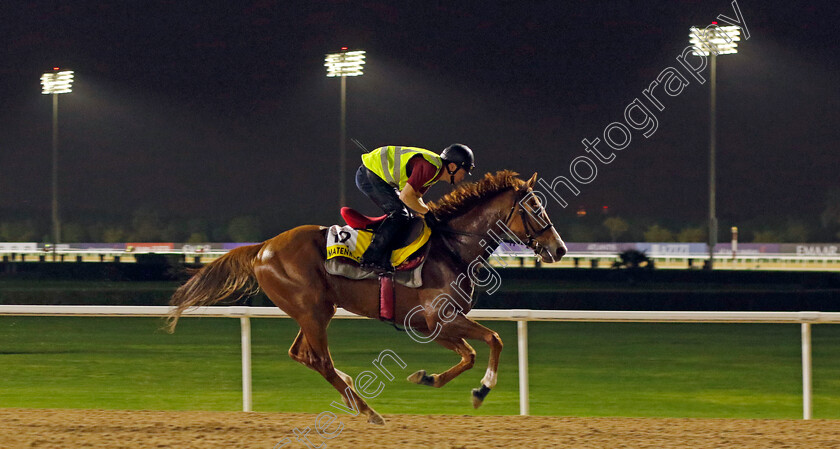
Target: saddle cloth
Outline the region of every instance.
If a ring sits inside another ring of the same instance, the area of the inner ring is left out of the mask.
[[[325,268],[328,273],[353,279],[374,279],[378,277],[377,273],[371,270],[363,269],[358,265],[362,256],[372,241],[373,231],[362,229],[355,229],[350,226],[333,225],[326,230],[326,254]],[[394,281],[402,285],[413,288],[422,286],[421,270],[425,261],[426,245],[431,235],[431,229],[423,222],[423,227],[418,236],[406,245],[392,251],[391,256],[391,264],[395,266]]]

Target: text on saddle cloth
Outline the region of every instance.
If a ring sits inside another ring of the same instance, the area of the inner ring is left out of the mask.
[[[366,230],[358,230],[346,225],[345,226],[333,225],[328,230],[326,238],[327,259],[340,257],[359,262],[372,240],[373,232]],[[422,231],[416,239],[406,246],[393,250],[391,254],[391,265],[397,266],[403,263],[426,243],[431,235],[431,229],[424,223]]]

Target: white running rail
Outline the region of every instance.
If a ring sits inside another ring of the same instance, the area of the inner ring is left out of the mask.
[[[532,321],[623,322],[718,323],[801,323],[803,406],[803,419],[812,419],[812,371],[811,348],[811,324],[826,323],[840,323],[840,312],[695,312],[673,311],[599,311],[500,309],[476,309],[469,312],[468,317],[478,320],[517,321],[520,404],[520,415],[529,415],[529,404],[527,322]],[[221,306],[217,307],[201,307],[185,311],[183,317],[194,316],[240,318],[241,329],[243,397],[243,411],[252,411],[251,380],[251,345],[250,318],[288,318],[287,314],[275,307]],[[168,315],[170,308],[166,306],[66,306],[44,305],[0,305],[0,316],[101,316],[124,317],[163,317]],[[334,318],[366,319],[339,308]]]

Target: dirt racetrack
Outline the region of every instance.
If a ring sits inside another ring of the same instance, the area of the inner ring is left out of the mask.
[[[385,427],[369,425],[361,418],[338,414],[338,420],[328,425],[322,421],[322,431],[337,433],[334,438],[325,441],[315,431],[316,415],[270,413],[79,410],[0,409],[0,448],[133,448],[202,448],[303,448],[307,445],[296,440],[292,430],[310,428],[310,447],[331,448],[507,448],[511,447],[540,448],[840,448],[840,421],[753,420],[531,417],[507,416],[481,417],[464,416],[388,415]],[[289,442],[281,445],[281,439],[289,437]],[[339,420],[345,427],[338,433]]]

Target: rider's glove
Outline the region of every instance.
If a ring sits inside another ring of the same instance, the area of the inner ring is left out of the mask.
[[[442,224],[440,220],[430,211],[424,215],[425,220],[427,224],[430,228],[434,228],[439,226]]]

